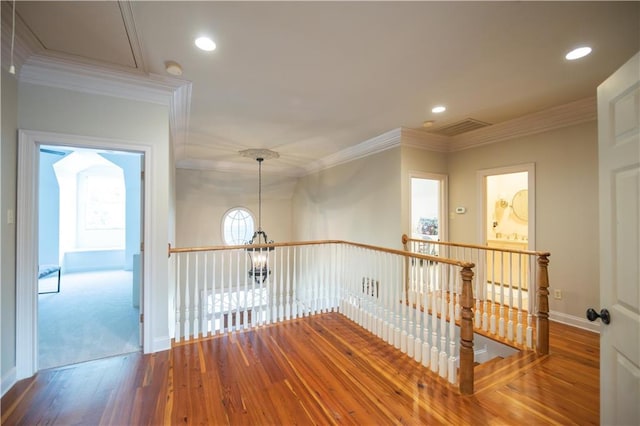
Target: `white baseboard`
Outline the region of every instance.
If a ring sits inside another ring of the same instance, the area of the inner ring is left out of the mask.
[[[600,333],[600,322],[591,322],[584,318],[579,317],[560,312],[554,311],[549,311],[549,319],[553,321],[561,323],[579,328],[589,331],[593,332]]]
[[[0,396],[4,396],[4,395],[7,391],[13,387],[17,381],[16,376],[16,367],[12,367],[6,374],[2,376],[1,383],[1,394]]]
[[[171,338],[168,336],[164,337],[155,338],[152,342],[152,347],[150,352],[148,353],[154,353],[163,351],[171,349]]]

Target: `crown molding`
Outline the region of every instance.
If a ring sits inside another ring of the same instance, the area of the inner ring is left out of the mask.
[[[88,62],[71,61],[62,57],[50,55],[37,54],[30,57],[24,64],[20,74],[20,81],[35,84],[93,94],[116,97],[165,105],[169,105],[174,91],[189,82],[183,80],[151,74],[136,73],[114,68],[109,68]]]
[[[450,151],[457,151],[541,133],[586,122],[597,120],[597,106],[595,97],[590,97],[554,107],[511,120],[468,132],[451,138],[450,143]]]
[[[202,159],[183,159],[175,162],[176,168],[185,169],[207,171],[213,171],[227,173],[236,173],[250,174],[256,171],[255,163],[242,163],[231,161],[221,161]],[[304,171],[296,167],[289,167],[280,165],[265,163],[263,167],[263,173],[266,175],[272,174],[285,177],[296,178],[305,175]]]
[[[447,136],[438,135],[426,132],[418,129],[402,128],[401,131],[401,145],[404,147],[408,147],[439,152],[446,152],[450,151],[450,146],[449,148],[451,138]]]
[[[20,82],[28,83],[76,91],[89,94],[116,97],[132,100],[164,105],[169,107],[169,123],[171,136],[176,156],[183,153],[187,141],[192,85],[189,81],[152,74],[134,73],[125,71],[121,69],[109,68],[88,62],[75,62],[59,56],[37,54],[30,57],[23,65],[19,77]]]
[[[402,130],[401,128],[397,128],[353,146],[329,155],[321,159],[315,161],[309,164],[304,167],[305,174],[309,174],[333,167],[338,165],[384,151],[395,147],[400,146]]]

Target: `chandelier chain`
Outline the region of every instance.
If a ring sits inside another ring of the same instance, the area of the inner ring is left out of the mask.
[[[262,164],[263,158],[260,157],[256,159],[258,161],[259,165],[259,205],[258,226],[258,231],[262,231],[261,224],[261,208],[262,204],[261,185],[261,174]]]

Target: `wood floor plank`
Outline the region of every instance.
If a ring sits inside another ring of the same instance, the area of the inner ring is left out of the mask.
[[[528,351],[476,367],[476,394],[461,396],[456,388],[415,361],[338,313],[327,313],[273,325],[219,335],[189,344],[182,343],[167,351],[150,355],[133,354],[39,372],[35,377],[17,383],[1,400],[2,424],[158,425],[177,424],[236,425],[431,424],[464,425],[491,424],[597,424],[599,420],[599,335],[552,322],[550,326],[550,355],[540,356]]]

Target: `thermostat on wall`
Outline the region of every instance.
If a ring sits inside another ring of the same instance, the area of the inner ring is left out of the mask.
[[[462,214],[466,213],[466,208],[464,207],[456,207],[455,212],[458,214]]]

